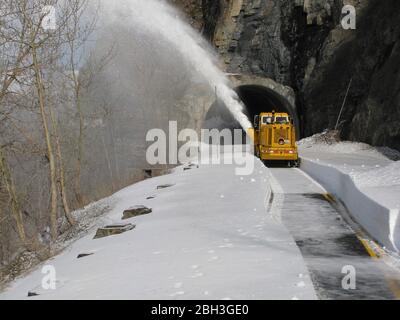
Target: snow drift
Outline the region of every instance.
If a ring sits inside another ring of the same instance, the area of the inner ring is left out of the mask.
[[[302,160],[301,168],[312,177],[324,186],[327,191],[335,195],[345,204],[353,218],[378,242],[389,250],[398,252],[400,248],[400,219],[399,215],[400,203],[400,162],[389,160],[399,158],[399,153],[394,150],[390,150],[386,148],[375,148],[364,143],[342,142],[336,141],[326,133],[322,133],[298,142]]]
[[[394,251],[399,251],[400,245],[400,227],[399,210],[388,208],[380,204],[359,189],[349,174],[344,173],[332,166],[303,158],[301,168],[303,170],[325,187],[327,191],[333,194],[343,201],[352,216],[371,236],[388,249]]]

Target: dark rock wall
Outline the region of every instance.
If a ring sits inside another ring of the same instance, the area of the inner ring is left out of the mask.
[[[363,13],[359,15],[357,29],[351,32],[351,37],[343,40],[343,31],[331,34],[324,48],[323,57],[315,69],[309,82],[305,87],[302,93],[305,105],[304,115],[306,135],[319,131],[324,128],[334,126],[337,120],[337,115],[342,104],[347,87],[351,78],[353,79],[348,98],[341,121],[342,135],[352,140],[367,142],[371,144],[389,146],[400,150],[400,23],[400,1],[390,0],[383,1],[373,0],[365,7]],[[330,40],[334,46],[329,45]]]
[[[221,4],[219,0],[200,0],[202,1],[203,23],[203,34],[206,38],[212,42],[214,41],[214,36],[218,20],[221,13]]]
[[[175,2],[190,4],[192,10],[203,13],[196,16],[198,29],[215,45],[228,72],[250,74],[267,77],[293,88],[297,96],[297,102],[303,135],[310,135],[326,129],[335,127],[349,82],[353,79],[349,94],[340,123],[342,138],[365,142],[375,145],[382,145],[400,149],[400,22],[400,1],[396,0],[235,0],[200,0],[194,1],[176,0]],[[344,2],[355,6],[357,10],[357,30],[344,30],[340,24],[342,7]]]

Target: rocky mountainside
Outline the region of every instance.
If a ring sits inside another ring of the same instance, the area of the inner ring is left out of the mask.
[[[335,127],[350,81],[351,85],[340,123],[342,138],[400,149],[400,25],[397,20],[400,15],[400,2],[396,0],[278,0],[169,0],[183,8],[193,26],[202,31],[219,52],[228,72],[248,74],[266,77],[293,88],[297,96],[297,106],[302,125],[302,133],[307,136],[325,129]],[[357,10],[357,30],[344,30],[341,24],[343,5],[352,4]]]

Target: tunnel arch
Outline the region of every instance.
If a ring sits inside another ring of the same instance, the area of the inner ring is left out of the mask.
[[[289,87],[279,84],[271,79],[254,76],[238,75],[230,75],[236,93],[245,106],[245,112],[251,122],[253,123],[254,116],[262,112],[269,112],[274,110],[277,112],[286,112],[290,114],[294,121],[297,132],[297,138],[300,138],[300,123],[296,108],[294,91]],[[231,129],[240,128],[239,124],[220,101],[217,98],[212,104],[206,114],[204,122],[204,128],[211,129],[213,128],[222,129],[226,128]]]
[[[235,90],[239,97],[246,107],[246,112],[250,120],[253,120],[255,116],[263,112],[270,112],[274,111],[279,112],[285,112],[291,115],[295,122],[297,121],[297,116],[296,111],[292,107],[285,97],[270,89],[262,86],[256,85],[245,85],[239,87]]]

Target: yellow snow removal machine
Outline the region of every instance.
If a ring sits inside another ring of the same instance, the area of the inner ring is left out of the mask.
[[[272,163],[285,162],[290,167],[299,167],[299,157],[296,142],[296,133],[293,119],[286,113],[276,112],[268,112],[255,116],[254,123],[254,138],[255,154],[266,164]]]

